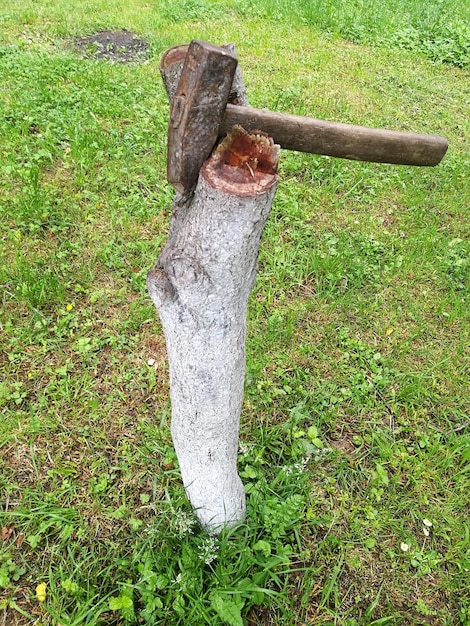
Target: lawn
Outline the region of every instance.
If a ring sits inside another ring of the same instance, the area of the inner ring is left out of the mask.
[[[332,0],[302,1],[164,0],[3,0],[0,12],[0,282],[2,293],[0,317],[0,617],[5,625],[272,625],[470,625],[470,60],[470,7],[466,1]],[[157,65],[164,50],[192,39],[235,43],[252,106],[367,126],[445,135],[450,149],[439,167],[429,168],[363,163],[282,151],[279,186],[263,237],[257,282],[249,301],[246,382],[238,469],[247,490],[246,522],[214,539],[200,531],[185,496],[171,440],[168,367],[161,325],[145,287],[145,277],[166,240],[174,190],[165,181],[168,103]],[[95,59],[96,45],[76,47],[73,41],[99,31],[127,29],[149,44],[134,63]]]

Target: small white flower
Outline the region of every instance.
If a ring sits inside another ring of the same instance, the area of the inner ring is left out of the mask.
[[[430,531],[427,529],[429,528],[423,527],[423,533],[427,538],[430,534]]]
[[[248,456],[251,452],[253,447],[248,444],[241,441],[239,443],[239,452],[241,456]]]
[[[301,460],[301,462],[295,463],[291,465],[284,465],[279,468],[283,471],[287,476],[294,474],[300,475],[304,472],[308,463],[309,459],[306,457]]]
[[[425,527],[431,528],[433,526],[432,522],[428,519],[426,518],[422,520]]]
[[[400,545],[400,547],[403,552],[407,552],[409,549],[409,545],[407,543],[403,542]]]
[[[151,358],[147,361],[148,366],[152,367],[153,366],[155,365],[156,361],[155,359]]]
[[[174,513],[173,522],[176,530],[178,534],[181,538],[188,534],[193,534],[193,527],[195,524],[195,519],[189,514],[183,511],[179,511]]]
[[[208,565],[218,557],[218,551],[219,545],[217,539],[213,537],[207,537],[203,542],[198,556],[202,560]]]

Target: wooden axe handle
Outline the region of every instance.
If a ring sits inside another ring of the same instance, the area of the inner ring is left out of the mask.
[[[324,121],[317,119],[228,104],[218,135],[223,136],[235,125],[241,125],[246,131],[260,130],[272,137],[275,143],[286,149],[362,161],[423,166],[435,166],[441,161],[448,148],[448,141],[443,136],[385,130]]]

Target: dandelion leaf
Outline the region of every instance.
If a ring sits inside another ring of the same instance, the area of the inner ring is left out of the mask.
[[[243,626],[243,620],[241,614],[241,610],[244,604],[244,600],[239,596],[235,595],[229,596],[221,593],[213,592],[211,595],[211,605],[222,621],[230,626]]]

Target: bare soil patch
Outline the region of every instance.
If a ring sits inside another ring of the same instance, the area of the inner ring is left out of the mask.
[[[126,30],[114,31],[110,30],[106,30],[87,36],[75,38],[74,43],[76,48],[87,58],[102,59],[124,63],[142,61],[148,59],[148,44],[146,40],[138,37],[131,32]]]

